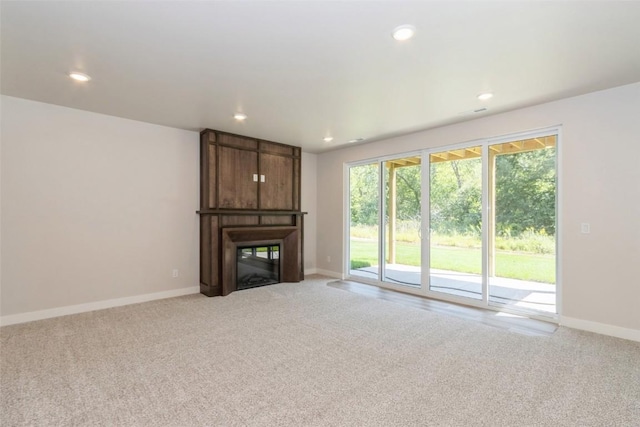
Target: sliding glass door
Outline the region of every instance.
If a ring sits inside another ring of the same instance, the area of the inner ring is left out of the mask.
[[[493,305],[506,306],[556,314],[556,201],[557,197],[556,180],[556,134],[492,144],[488,148],[489,180],[488,191],[491,207],[488,224],[488,260],[487,267],[489,302]]]
[[[390,287],[402,287],[403,291],[482,306],[490,306],[551,316],[556,313],[556,281],[557,129],[518,137],[496,139],[373,161],[349,166],[349,234],[348,259],[350,276]]]
[[[349,255],[349,269],[350,275],[366,279],[379,280],[380,225],[380,205],[379,201],[380,181],[380,169],[379,162],[353,166],[349,168]]]
[[[421,282],[421,156],[410,156],[389,160],[383,162],[384,182],[384,220],[385,220],[383,281],[398,284],[420,287]]]
[[[430,228],[429,251],[430,258],[429,291],[480,300],[483,298],[482,261],[482,146],[473,146],[464,148],[433,153],[429,157],[429,220]]]

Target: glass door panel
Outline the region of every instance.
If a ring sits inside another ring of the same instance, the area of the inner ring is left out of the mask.
[[[421,222],[421,156],[412,156],[383,162],[383,169],[385,183],[384,187],[385,191],[385,240],[384,245],[385,263],[383,271],[383,281],[396,284],[407,285],[419,287],[421,283],[421,236],[420,232]]]
[[[557,313],[556,270],[557,159],[556,150],[558,135],[540,134],[537,138],[530,134],[524,139],[476,142],[473,146],[425,151],[420,155],[409,154],[393,159],[382,159],[349,167],[349,276],[410,287],[406,292],[424,294],[443,299],[468,298],[472,305],[501,307],[550,317]],[[430,236],[422,236],[420,231],[428,228]],[[428,290],[421,287],[428,282]],[[428,168],[421,168],[424,161]]]
[[[349,168],[349,212],[350,216],[349,239],[349,274],[368,279],[378,280],[380,267],[379,256],[379,192],[380,173],[379,163],[354,166]]]
[[[442,293],[479,300],[483,300],[482,262],[482,146],[462,148],[429,154],[430,187],[429,192],[430,233],[429,246],[429,290]]]
[[[552,313],[556,312],[556,135],[489,145],[489,194],[493,204],[489,217],[488,252],[489,303],[493,305],[506,305],[514,308]]]

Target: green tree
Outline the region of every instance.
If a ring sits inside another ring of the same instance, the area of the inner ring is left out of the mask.
[[[543,229],[546,234],[555,235],[555,227],[556,172],[555,161],[555,147],[526,152],[496,156],[496,217],[497,231],[504,235],[517,236],[529,229],[540,233]]]
[[[435,163],[431,163],[430,172],[431,184],[430,188],[431,216],[431,227],[434,231],[445,234],[456,233],[470,233],[479,235],[481,223],[481,198],[482,194],[481,179],[481,159],[475,159],[455,160]]]
[[[555,147],[526,152],[500,155],[496,157],[496,213],[497,231],[504,236],[518,236],[528,230],[555,235],[555,210],[556,188]],[[482,184],[481,178],[482,162],[480,158],[429,163],[430,183],[430,217],[432,230],[444,234],[454,233],[480,235],[481,226]],[[379,163],[350,167],[351,224],[373,226],[378,224],[378,199]],[[398,220],[420,220],[421,178],[421,165],[396,168],[396,204]],[[385,189],[388,195],[388,177],[384,177]],[[387,213],[389,201],[387,196]]]
[[[421,165],[400,167],[396,169],[396,203],[397,215],[399,220],[420,220],[421,214]]]
[[[378,224],[378,179],[379,175],[378,164],[374,164],[350,167],[350,196],[351,224],[356,225],[367,225],[372,226]]]

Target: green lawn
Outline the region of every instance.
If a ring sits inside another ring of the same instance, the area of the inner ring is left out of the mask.
[[[496,251],[496,276],[546,283],[555,283],[555,257],[551,255],[543,255]],[[481,249],[437,246],[431,250],[431,268],[470,273],[481,274]],[[377,266],[377,241],[351,240],[351,260]],[[396,250],[396,263],[415,266],[420,266],[420,248],[418,244],[402,243],[397,243]]]

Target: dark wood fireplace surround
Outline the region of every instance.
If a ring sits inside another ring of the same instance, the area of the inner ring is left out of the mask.
[[[197,212],[200,216],[200,292],[208,296],[223,296],[237,290],[236,262],[237,247],[280,244],[280,280],[284,282],[298,282],[304,279],[303,256],[303,214],[300,209],[300,148],[268,141],[207,129],[201,132],[201,209]]]

